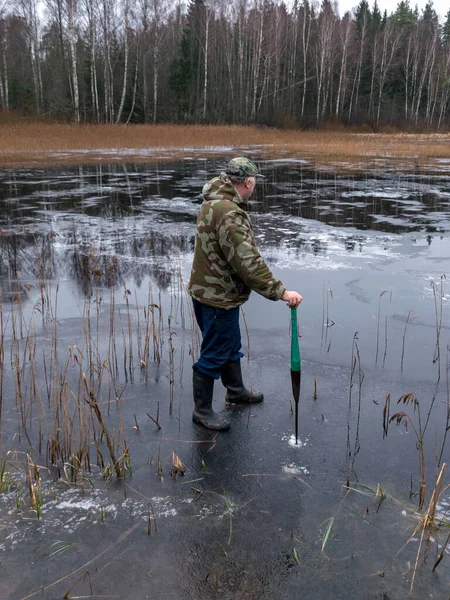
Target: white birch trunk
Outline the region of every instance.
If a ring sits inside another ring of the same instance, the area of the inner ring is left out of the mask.
[[[400,38],[398,32],[396,35],[390,22],[388,21],[385,26],[383,41],[382,56],[380,70],[379,92],[378,97],[377,119],[376,120],[377,124],[379,123],[381,108],[382,95],[387,74],[389,70],[390,66],[400,44]]]
[[[205,17],[205,35],[204,58],[204,75],[203,98],[203,121],[206,121],[207,103],[208,76],[208,62],[209,40],[209,29],[210,17],[211,11],[206,6],[205,8],[206,12]]]
[[[147,64],[148,40],[149,18],[149,0],[140,0],[142,31],[142,43],[143,47],[142,52],[142,69],[143,91],[142,93],[143,97],[143,104],[144,122],[148,122],[148,87]]]
[[[441,72],[439,69],[437,72],[437,78],[435,82],[433,84],[433,90],[431,111],[429,117],[429,125],[432,125],[437,104],[438,95],[440,82],[441,80]]]
[[[124,70],[122,90],[121,98],[119,107],[116,118],[116,124],[119,124],[122,114],[126,95],[126,91],[128,75],[128,57],[129,53],[128,38],[128,13],[129,9],[128,0],[125,0],[124,9]]]
[[[109,94],[108,73],[107,64],[105,60],[104,65],[103,73],[104,79],[104,112],[105,118],[104,116],[105,123],[109,123],[109,100],[108,96]]]
[[[6,111],[6,103],[4,87],[4,77],[3,72],[5,65],[3,59],[1,64],[0,62],[0,101],[2,109]],[[4,55],[4,46],[6,34],[2,28],[0,28],[0,48],[2,51],[2,59]],[[2,18],[1,7],[0,5],[0,19]]]
[[[40,109],[40,94],[39,79],[38,70],[37,59],[34,46],[32,46],[31,51],[31,63],[32,69],[33,85],[35,92],[35,97],[36,109],[37,115],[40,115],[41,110]]]
[[[111,48],[110,44],[111,28],[111,23],[112,17],[111,12],[113,8],[110,0],[103,0],[103,27],[104,49],[104,93],[105,115],[105,123],[114,123],[114,113],[113,74],[111,60]]]
[[[74,117],[76,124],[80,123],[79,96],[78,78],[77,67],[76,44],[75,19],[75,11],[76,9],[75,0],[67,0],[68,18],[68,34],[71,59],[72,82],[73,86]]]
[[[7,112],[9,109],[8,82],[8,73],[6,57],[7,41],[7,33],[6,28],[3,24],[2,31],[0,31],[1,36],[0,41],[0,47],[1,51],[0,64],[3,66],[0,69],[0,90],[1,102],[3,110]],[[0,20],[2,17],[2,12],[0,8]]]
[[[302,120],[304,116],[307,85],[307,59],[308,55],[310,38],[311,26],[311,19],[309,5],[306,0],[303,5],[303,20],[302,37],[303,59],[303,89],[302,94],[301,115]]]
[[[258,102],[258,106],[257,111],[259,113],[261,109],[262,104],[262,100],[263,100],[268,80],[268,70],[269,62],[268,58],[265,62],[264,67],[264,77],[260,95]]]
[[[436,55],[437,45],[438,40],[437,31],[435,31],[434,34],[433,39],[430,43],[429,56],[427,63],[428,83],[428,88],[426,110],[426,120],[429,125],[433,98],[434,96],[433,81],[434,67],[436,59]]]
[[[243,31],[244,9],[245,8],[241,7],[239,12],[238,23],[238,88],[237,95],[241,98],[245,97],[244,108],[246,117],[248,113],[248,106],[249,102],[248,93],[248,85],[244,96],[244,70],[245,66],[244,55],[244,38]],[[240,116],[242,119],[242,113]]]
[[[4,83],[5,105],[6,111],[9,111],[9,89],[8,72],[6,55],[7,45],[7,41],[6,37],[5,37],[3,49],[3,69]]]
[[[99,100],[98,91],[96,57],[96,23],[94,9],[93,0],[86,0],[85,5],[88,19],[90,50],[90,83],[91,91],[92,113],[93,120],[98,123],[100,122]]]
[[[409,119],[413,121],[414,115],[414,107],[416,103],[417,95],[419,87],[420,59],[420,52],[421,48],[420,39],[420,32],[418,27],[416,27],[414,36],[415,35],[413,47],[412,67],[411,88],[411,98],[409,110]]]
[[[6,107],[5,96],[4,87],[2,70],[0,68],[0,101],[2,109],[6,111]]]
[[[336,101],[336,108],[335,112],[337,118],[338,117],[341,109],[341,96],[343,101],[343,96],[344,80],[346,76],[348,47],[350,41],[351,25],[351,21],[347,18],[345,25],[344,33],[344,37],[342,41],[342,56],[340,72],[338,88],[337,96]]]
[[[230,92],[231,98],[231,109],[232,121],[234,121],[236,117],[235,95],[232,65],[232,44],[233,40],[229,38],[228,33],[225,26],[223,29],[223,39],[222,43],[225,49],[225,55],[227,68],[228,78],[228,84]],[[240,63],[239,70],[243,67]]]
[[[362,69],[362,65],[364,53],[366,32],[367,26],[367,11],[364,14],[364,19],[362,25],[361,33],[360,50],[358,62],[356,75],[352,89],[349,108],[349,121],[351,120],[351,116],[353,108],[353,99],[355,94],[355,103],[356,107],[358,104],[360,85]]]
[[[98,91],[97,70],[96,64],[95,37],[94,33],[93,43],[91,51],[91,62],[92,60],[91,69],[91,81],[93,98],[95,114],[95,119],[97,123],[100,123],[99,95]]]
[[[134,82],[133,89],[132,104],[129,116],[128,117],[126,123],[126,125],[128,125],[134,112],[135,104],[136,100],[137,84],[138,76],[139,54],[139,47],[138,45],[137,52],[135,69]]]
[[[422,94],[425,83],[427,72],[426,73],[427,67],[427,57],[425,57],[425,61],[423,66],[421,75],[419,81],[416,98],[414,114],[414,121],[417,125],[419,116],[420,105],[422,98]]]
[[[42,80],[41,61],[40,58],[40,47],[38,34],[37,33],[36,42],[36,47],[37,67],[38,83],[40,99],[40,105],[43,111],[44,105],[43,85]]]
[[[372,67],[371,84],[369,100],[369,115],[372,115],[374,106],[374,94],[375,78],[376,70],[378,59],[378,34],[375,35],[372,56]]]
[[[294,90],[296,76],[297,60],[298,27],[298,15],[296,12],[295,15],[293,25],[292,45],[292,49],[290,54],[291,58],[290,74],[289,83],[289,92],[288,96],[289,102],[289,114],[292,115],[294,114],[295,105],[294,101],[295,97]]]
[[[439,130],[441,127],[444,115],[448,102],[450,94],[450,84],[447,78],[450,76],[450,45],[446,49],[446,57],[444,69],[444,73],[446,74],[446,80],[442,86],[438,123],[437,126]]]
[[[409,119],[408,118],[408,106],[410,89],[409,86],[410,73],[411,63],[411,34],[408,38],[406,59],[405,60],[404,74],[405,80],[405,105],[404,109],[405,113],[405,120]]]
[[[27,38],[32,74],[33,85],[35,97],[36,112],[38,116],[41,113],[42,85],[40,74],[39,61],[39,31],[37,7],[36,0],[21,0],[19,6],[21,10],[21,15],[25,21],[26,27]]]
[[[262,49],[263,33],[263,24],[264,14],[263,7],[261,7],[260,14],[260,21],[258,29],[258,33],[256,46],[256,50],[254,58],[253,73],[253,93],[252,100],[251,119],[254,120],[256,115],[256,109],[257,91],[259,79],[260,66]]]
[[[274,49],[275,63],[274,76],[273,95],[272,102],[274,109],[276,106],[279,84],[279,60],[280,56],[279,45],[279,16],[276,4],[274,8],[275,14],[275,30]]]
[[[329,92],[331,72],[332,54],[333,15],[330,10],[322,13],[318,23],[317,47],[315,61],[316,64],[317,92],[316,120],[318,125],[325,113]]]
[[[159,74],[159,49],[158,45],[155,45],[153,54],[154,64],[153,90],[153,121],[155,124],[157,120],[158,100],[158,96]]]

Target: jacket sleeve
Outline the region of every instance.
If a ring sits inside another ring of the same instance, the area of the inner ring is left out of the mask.
[[[286,289],[282,282],[275,278],[258,251],[249,219],[245,212],[240,210],[229,210],[222,217],[217,226],[217,238],[225,258],[229,264],[246,286],[268,299],[276,301],[280,299]]]

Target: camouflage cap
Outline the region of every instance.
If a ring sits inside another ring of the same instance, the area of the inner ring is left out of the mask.
[[[255,163],[246,157],[237,157],[230,160],[226,170],[226,174],[229,175],[239,177],[257,177],[264,178],[264,175],[261,175],[258,168]]]

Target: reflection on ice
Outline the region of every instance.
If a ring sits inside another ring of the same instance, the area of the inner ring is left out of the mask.
[[[6,275],[8,259],[11,275],[18,280],[37,277],[36,254],[44,260],[46,276],[77,280],[85,290],[84,280],[95,270],[98,284],[111,283],[106,278],[113,262],[117,282],[131,273],[138,285],[146,275],[157,276],[160,284],[170,284],[169,267],[175,255],[183,263],[188,263],[192,252],[199,193],[205,180],[223,168],[225,159],[205,153],[205,158],[169,163],[130,166],[119,164],[40,170],[27,169],[0,174],[0,199],[3,209],[0,215],[1,239],[0,275]],[[267,177],[263,185],[259,185],[248,207],[262,254],[273,267],[333,271],[341,269],[361,269],[380,261],[398,260],[399,233],[447,231],[449,227],[450,178],[412,174],[408,175],[388,174],[352,177],[315,171],[302,160],[283,156],[275,159],[259,161]]]

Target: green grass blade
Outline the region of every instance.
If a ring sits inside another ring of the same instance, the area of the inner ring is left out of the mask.
[[[331,517],[331,518],[325,521],[322,525],[326,523],[328,523],[328,524],[325,530],[323,538],[321,551],[323,552],[329,538],[334,523],[335,517]]]

